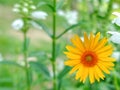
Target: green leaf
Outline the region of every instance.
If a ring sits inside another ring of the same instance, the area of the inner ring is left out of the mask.
[[[58,90],[61,90],[62,84],[62,79],[58,81]]]
[[[17,63],[13,61],[11,61],[5,60],[7,61],[3,60],[5,61],[0,61],[0,64],[5,65],[11,65],[16,66],[22,68],[24,67],[22,66]]]
[[[71,26],[64,30],[61,34],[56,37],[57,39],[64,35],[66,33],[70,30],[78,26],[79,26],[85,22],[82,21],[78,23]]]
[[[35,20],[33,20],[33,22],[42,27],[42,28],[52,39],[52,35],[49,28],[43,23],[39,21]]]
[[[42,51],[36,52],[38,51],[34,52],[31,52],[29,55],[29,57],[35,57],[40,61],[46,61],[44,60],[48,59],[48,57],[46,53]]]
[[[43,64],[39,62],[29,62],[31,67],[31,68],[36,69],[42,73],[47,77],[49,78],[50,76],[50,74],[46,66]]]
[[[49,7],[52,11],[54,11],[54,7],[50,4],[46,2],[41,2],[43,3],[40,3],[39,2],[38,7],[45,6],[45,5]]]
[[[70,70],[71,68],[67,66],[65,66],[65,68],[59,73],[58,78],[59,80],[63,78]]]
[[[58,4],[57,2],[56,10],[57,10],[61,9],[65,1],[66,0],[59,0]]]

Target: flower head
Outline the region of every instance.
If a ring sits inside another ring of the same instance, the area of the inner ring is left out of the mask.
[[[18,19],[16,20],[12,23],[12,27],[16,30],[21,30],[22,29],[24,25],[24,21],[22,19]]]
[[[90,83],[92,83],[96,81],[94,80],[100,81],[100,78],[103,79],[106,77],[104,76],[103,72],[109,74],[110,72],[109,70],[113,69],[114,64],[112,63],[116,60],[113,58],[109,56],[112,54],[113,48],[111,45],[106,45],[107,41],[107,38],[104,38],[100,40],[99,41],[100,37],[100,33],[98,33],[94,36],[92,32],[90,35],[90,37],[87,36],[85,32],[84,34],[84,41],[82,41],[76,34],[71,40],[74,46],[67,45],[66,47],[68,51],[69,52],[65,52],[65,53],[69,59],[70,60],[65,61],[65,65],[71,66],[73,67],[71,71],[70,70],[70,74],[71,74],[76,71],[77,71],[76,73],[76,77],[74,78],[79,79],[80,77],[80,81],[84,83],[87,77],[89,77],[90,81]]]
[[[116,25],[120,26],[120,13],[116,12],[111,13],[116,16],[118,16],[114,19],[113,19],[112,23],[116,24]]]
[[[69,11],[65,12],[63,10],[59,10],[57,13],[58,15],[63,17],[67,20],[68,24],[72,25],[77,23],[78,16],[78,12],[74,10],[73,11]]]
[[[36,19],[47,19],[45,18],[49,15],[45,12],[41,11],[35,11],[31,13],[31,16]]]
[[[110,39],[113,43],[120,44],[120,33],[116,31],[108,31],[107,33],[112,35],[110,38]]]

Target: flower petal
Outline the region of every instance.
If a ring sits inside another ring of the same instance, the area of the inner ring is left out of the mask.
[[[64,54],[66,54],[69,59],[80,59],[80,55],[69,52],[64,52]]]
[[[90,68],[89,69],[89,77],[91,85],[95,80],[94,71],[94,69],[92,67]]]
[[[95,37],[94,39],[94,43],[92,47],[93,50],[96,46],[99,40],[100,36],[100,32],[98,32]]]
[[[71,74],[80,68],[80,64],[79,64],[75,66],[74,66],[70,72],[68,73]]]
[[[81,55],[81,54],[80,50],[71,46],[67,45],[66,47],[68,51],[73,53]]]
[[[102,71],[108,74],[110,74],[110,71],[101,63],[97,63],[97,64]]]
[[[77,36],[79,35],[75,35],[71,40],[72,42],[75,46],[77,48],[82,52],[84,52],[84,46],[82,40]]]
[[[66,62],[65,60],[65,65],[72,66],[74,66],[80,63],[80,60],[67,60]]]

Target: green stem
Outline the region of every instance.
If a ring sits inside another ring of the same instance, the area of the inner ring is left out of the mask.
[[[27,47],[27,39],[26,32],[24,32],[24,53],[23,51],[24,55],[24,59],[25,65],[26,79],[27,85],[27,90],[30,90],[30,86],[29,75],[29,71],[27,59],[28,54]]]
[[[52,62],[53,76],[53,90],[57,90],[57,85],[56,72],[56,63],[55,65],[56,61],[56,0],[54,0],[53,3],[54,7],[53,18],[53,31],[52,44]]]
[[[114,76],[114,80],[115,90],[120,90],[120,89],[116,76]]]

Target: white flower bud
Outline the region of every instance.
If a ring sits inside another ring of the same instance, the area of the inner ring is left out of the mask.
[[[113,12],[112,14],[118,17],[120,17],[120,13],[118,12]]]
[[[106,33],[112,34],[112,37],[111,35],[110,39],[113,43],[120,44],[120,33],[115,31],[109,31]]]
[[[113,19],[112,23],[117,25],[120,26],[120,17],[116,17],[118,18]]]
[[[14,8],[18,8],[22,6],[20,4],[16,4],[15,3]]]
[[[62,10],[60,10],[56,13],[60,16],[65,16],[65,12]]]
[[[36,19],[47,19],[45,18],[49,15],[45,12],[41,11],[35,11],[31,13],[31,16]]]
[[[25,7],[29,6],[29,4],[25,2],[24,1],[24,5]]]
[[[70,25],[78,23],[77,22],[78,16],[78,12],[76,11],[71,11],[67,12],[65,16],[67,20]]]
[[[28,13],[28,9],[24,7],[22,10],[24,13]]]
[[[116,16],[118,17],[114,19],[113,19],[112,23],[116,24],[116,25],[120,26],[120,13],[116,12],[111,13]]]
[[[13,12],[16,12],[17,13],[21,11],[17,8],[13,8]]]
[[[12,27],[16,30],[21,30],[23,28],[24,24],[24,23],[22,19],[18,19],[16,20],[12,23]]]
[[[29,7],[34,10],[36,9],[36,6],[32,5]]]
[[[116,58],[116,60],[120,60],[120,52],[116,51],[117,52],[113,52],[112,57]]]

